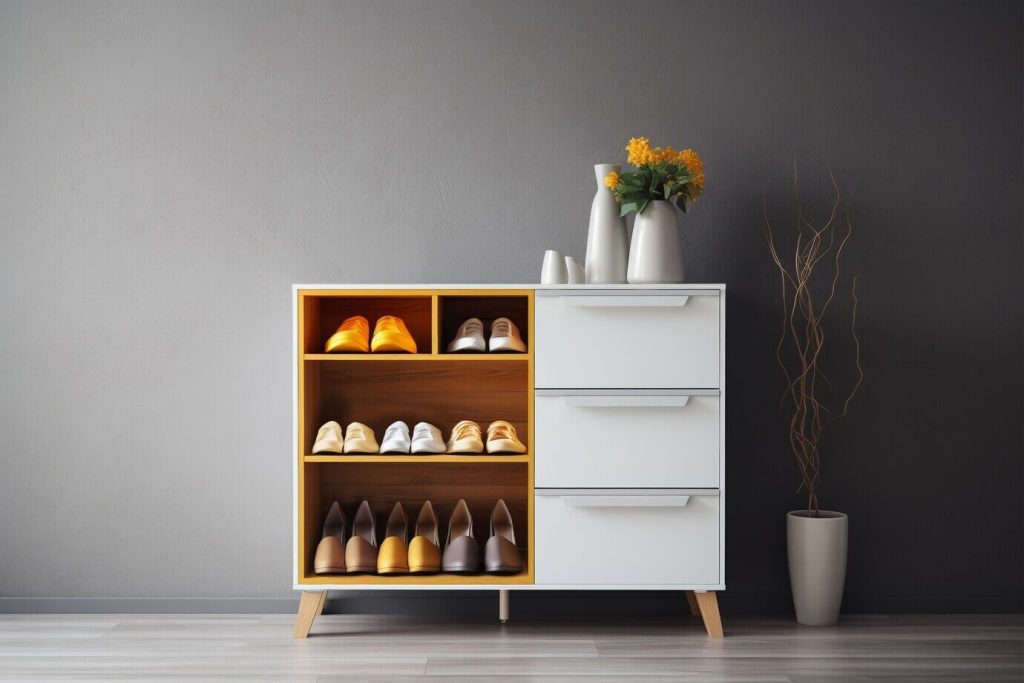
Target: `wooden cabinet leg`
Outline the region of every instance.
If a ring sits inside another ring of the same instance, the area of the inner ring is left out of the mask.
[[[295,638],[306,638],[310,631],[314,621],[322,612],[327,595],[327,591],[307,591],[301,593],[294,634]]]
[[[695,596],[697,604],[709,637],[716,639],[724,638],[723,627],[717,601],[717,597],[715,591],[696,591]]]
[[[700,616],[700,610],[698,604],[693,591],[684,591],[685,595],[690,611],[691,615],[696,616]]]
[[[503,624],[508,623],[510,610],[509,608],[510,590],[499,590],[499,621]]]

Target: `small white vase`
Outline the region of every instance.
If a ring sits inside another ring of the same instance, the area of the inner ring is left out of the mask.
[[[584,267],[574,258],[567,255],[564,259],[568,277],[567,282],[570,284],[585,284],[586,281]]]
[[[627,238],[625,218],[620,216],[620,208],[611,190],[604,185],[604,178],[613,171],[618,172],[622,165],[610,164],[600,164],[594,166],[597,183],[597,191],[593,200],[590,217],[585,264],[585,272],[586,282],[592,284],[620,284],[626,282],[627,255]]]
[[[811,517],[806,509],[787,513],[787,546],[789,570],[792,593],[797,620],[800,624],[812,626],[830,626],[837,623],[843,595],[847,559],[848,519],[846,513],[819,511],[816,517]]]
[[[628,264],[627,277],[629,283],[637,284],[660,283],[682,283],[684,278],[681,232],[677,209],[671,202],[664,200],[655,200],[650,202],[642,213],[637,215],[634,224]]]
[[[547,250],[545,253],[542,266],[541,279],[541,284],[565,284],[568,280],[568,276],[565,261],[559,252],[555,250]]]

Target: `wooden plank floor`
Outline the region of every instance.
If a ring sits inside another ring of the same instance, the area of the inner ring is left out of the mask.
[[[476,681],[560,681],[574,676],[595,681],[652,680],[743,682],[894,681],[1002,681],[1018,683],[1024,679],[1024,619],[1020,616],[848,616],[835,628],[802,628],[786,618],[725,617],[727,636],[724,641],[710,641],[697,621],[662,622],[588,619],[580,622],[514,622],[503,627],[496,620],[451,622],[389,615],[325,615],[318,619],[308,640],[292,639],[293,617],[289,615],[0,615],[0,680],[187,680],[392,681],[415,680]]]

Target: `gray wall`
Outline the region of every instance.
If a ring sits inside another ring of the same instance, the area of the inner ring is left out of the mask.
[[[797,158],[812,209],[826,206],[825,168],[832,165],[849,200],[856,232],[848,262],[863,275],[861,319],[867,381],[849,416],[825,443],[824,504],[851,513],[849,610],[1013,610],[1022,606],[1022,480],[1022,16],[1020,3],[758,2],[343,2],[339,3],[0,2],[0,563],[0,609],[42,605],[24,598],[290,598],[290,283],[299,282],[533,281],[546,247],[583,257],[594,163],[618,160],[630,135],[698,149],[707,160],[707,194],[685,221],[687,269],[692,280],[729,284],[728,610],[787,609],[783,514],[801,503],[776,406],[780,385],[772,350],[778,312],[776,283],[761,240],[761,196],[769,179],[770,208],[782,222],[791,203],[790,172]],[[539,610],[573,600],[522,598]],[[368,610],[394,602],[370,597],[351,604]],[[650,611],[679,608],[649,595]]]

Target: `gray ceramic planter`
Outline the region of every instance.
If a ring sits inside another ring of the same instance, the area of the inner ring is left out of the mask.
[[[787,542],[790,579],[797,620],[801,624],[815,626],[830,626],[837,622],[843,594],[847,555],[848,519],[846,514],[832,511],[819,511],[817,517],[811,517],[806,509],[787,513]]]

